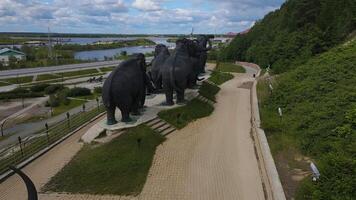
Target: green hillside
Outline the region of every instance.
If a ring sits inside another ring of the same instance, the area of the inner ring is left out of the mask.
[[[270,13],[264,17],[261,21],[258,21],[248,34],[237,36],[228,47],[223,50],[220,56],[221,60],[237,60],[248,61],[256,63],[263,67],[270,65],[275,73],[279,73],[284,72],[296,64],[301,64],[314,55],[321,53],[342,42],[356,27],[356,0],[288,0],[282,5],[280,9]]]
[[[335,199],[345,200],[356,198],[356,89],[356,39],[334,48],[327,52],[313,58],[301,65],[292,67],[293,69],[273,79],[273,94],[267,92],[263,80],[259,84],[259,90],[262,125],[265,130],[278,168],[280,155],[295,149],[313,160],[318,167],[321,174],[320,180],[314,184],[309,177],[304,179],[303,183],[298,188],[297,199],[316,199],[320,200]],[[284,112],[281,120],[277,111],[280,106]],[[284,156],[291,158],[294,156],[289,154]]]

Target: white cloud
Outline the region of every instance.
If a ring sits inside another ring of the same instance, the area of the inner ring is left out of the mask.
[[[267,13],[279,7],[284,0],[177,0],[49,0],[0,0],[0,31],[23,31],[29,29],[35,31],[46,31],[48,23],[53,26],[52,31],[67,32],[73,31],[82,32],[91,32],[98,31],[103,32],[126,33],[189,33],[193,26],[197,33],[213,33],[216,29],[218,33],[234,31],[235,32],[242,31],[250,27],[257,20],[261,18]]]
[[[161,9],[158,3],[152,0],[135,0],[132,5],[135,8],[139,10],[146,11],[157,11]]]

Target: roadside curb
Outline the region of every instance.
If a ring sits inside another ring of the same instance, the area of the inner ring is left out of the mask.
[[[256,139],[255,143],[257,152],[259,159],[261,174],[263,179],[266,195],[265,193],[267,199],[280,200],[286,200],[286,199],[282,185],[280,181],[279,175],[276,168],[275,163],[270,150],[267,138],[264,131],[261,127],[261,124],[259,108],[257,94],[257,84],[258,80],[256,78],[253,83],[253,86],[251,90],[251,112],[252,120],[251,118],[252,126],[252,130],[253,134]],[[261,69],[256,65],[258,72],[255,77],[260,77]]]

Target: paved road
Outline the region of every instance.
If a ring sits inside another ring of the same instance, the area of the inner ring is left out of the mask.
[[[81,69],[100,68],[102,67],[115,66],[122,62],[120,60],[116,60],[114,61],[105,61],[99,62],[85,63],[77,64],[63,65],[48,67],[27,68],[21,69],[8,70],[0,71],[0,78],[9,77],[21,76],[28,75],[41,74],[54,72],[65,71],[69,71]]]

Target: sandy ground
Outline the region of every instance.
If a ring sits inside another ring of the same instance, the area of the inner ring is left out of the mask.
[[[238,87],[244,82],[251,81],[250,74],[238,74],[235,79],[224,84],[218,96],[218,102],[215,106],[215,112],[210,116],[192,123],[183,129],[169,135],[167,141],[158,147],[147,181],[141,194],[137,197],[103,196],[56,194],[39,194],[40,199],[144,199],[155,199],[173,200],[177,199],[208,200],[224,199],[253,200],[264,199],[264,195],[256,157],[250,133],[251,129],[251,115],[250,90]],[[78,141],[90,126],[86,127],[52,150],[23,169],[32,178],[37,188],[40,188],[54,175],[79,151],[82,146]],[[0,185],[0,199],[22,200],[26,198],[26,191],[23,184],[17,176],[13,176]]]

